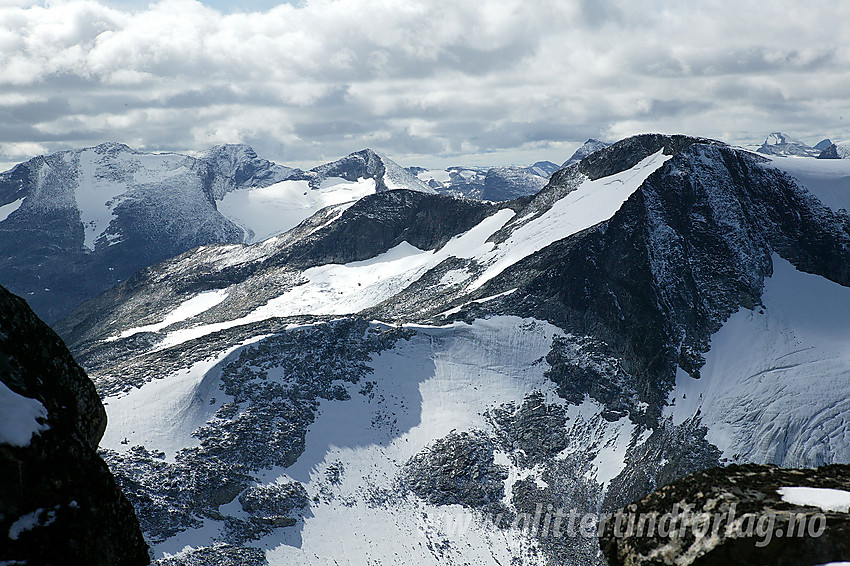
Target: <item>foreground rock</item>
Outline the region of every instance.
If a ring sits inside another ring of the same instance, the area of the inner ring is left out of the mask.
[[[599,544],[610,565],[700,565],[759,564],[811,566],[850,559],[850,465],[833,465],[815,469],[784,469],[773,466],[745,465],[711,469],[696,473],[661,489],[618,512],[606,522]]]
[[[106,426],[106,414],[92,383],[73,359],[58,336],[35,316],[24,301],[0,287],[0,564],[93,564],[140,565],[149,563],[147,548],[131,505],[117,488],[111,473],[95,451]]]

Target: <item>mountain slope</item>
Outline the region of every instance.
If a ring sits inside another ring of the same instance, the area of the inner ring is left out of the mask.
[[[843,141],[841,142],[831,143],[821,151],[822,152],[818,155],[818,159],[846,159],[850,158],[850,141]]]
[[[216,146],[198,159],[176,154],[152,154],[135,151],[122,144],[108,143],[91,148],[39,157],[19,165],[0,176],[0,282],[27,298],[35,311],[50,323],[65,315],[83,301],[92,298],[141,269],[201,245],[257,241],[287,231],[322,208],[333,205],[338,213],[362,196],[393,187],[432,192],[426,186],[386,158],[365,150],[307,172],[276,165],[258,157],[250,147],[243,145]]]
[[[569,159],[562,164],[562,168],[566,167],[581,160],[589,155],[609,146],[610,144],[591,138],[590,138],[577,150],[574,153]]]
[[[723,457],[779,458],[781,444],[775,435],[756,453],[741,435],[721,443],[725,416],[680,403],[690,382],[704,383],[703,406],[728,402],[714,386],[722,332],[756,307],[780,313],[788,294],[773,292],[800,272],[840,290],[850,285],[850,217],[825,206],[764,158],[711,140],[679,136],[643,135],[618,142],[556,172],[537,195],[495,204],[401,190],[367,196],[338,215],[321,212],[288,233],[251,246],[207,246],[148,269],[87,304],[57,325],[93,376],[116,427],[106,433],[107,461],[129,491],[158,557],[194,546],[168,563],[192,563],[198,553],[263,553],[256,563],[323,563],[344,557],[353,562],[412,563],[600,563],[596,540],[524,532],[517,521],[547,506],[589,514],[614,509],[692,471],[718,465]],[[781,445],[804,465],[843,458],[841,450],[811,452],[805,443],[837,400],[834,395],[810,395],[784,431]],[[782,398],[763,388],[750,413],[766,417],[805,393],[805,366],[787,367]],[[780,367],[785,350],[759,347],[753,367]],[[274,499],[284,489],[291,504],[261,513],[248,501]],[[831,437],[850,433],[839,419],[829,419]],[[764,340],[781,340],[781,324],[766,334]],[[731,425],[745,431],[752,421],[736,419]],[[190,486],[176,492],[162,485]],[[340,535],[340,522],[354,526]]]
[[[413,167],[407,169],[441,194],[494,201],[505,201],[534,194],[545,186],[549,178],[558,168],[556,164],[543,160],[527,167],[511,166],[507,167],[475,168],[452,167],[445,170],[428,170],[423,168]]]

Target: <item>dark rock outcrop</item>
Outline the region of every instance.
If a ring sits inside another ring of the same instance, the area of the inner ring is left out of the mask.
[[[779,566],[814,566],[850,559],[850,516],[845,512],[825,511],[815,506],[797,504],[796,500],[785,501],[777,490],[790,487],[826,488],[850,491],[850,465],[834,465],[816,469],[783,469],[772,466],[743,465],[712,469],[694,474],[662,488],[639,501],[621,510],[606,522],[599,544],[611,566],[669,565],[686,566],[705,566],[739,564],[769,564]]]
[[[10,441],[8,433],[0,436],[0,562],[40,564],[148,564],[147,548],[131,505],[117,487],[111,473],[95,451],[106,426],[106,414],[92,383],[73,359],[58,336],[36,317],[23,300],[0,288],[0,380],[7,391],[5,398],[15,404],[4,408],[10,413],[0,416],[0,425],[5,431],[27,429],[24,435]],[[20,407],[28,404],[41,407],[31,420],[16,421],[11,415]]]
[[[482,508],[494,512],[503,509],[504,481],[508,476],[505,468],[494,463],[494,444],[490,438],[478,431],[451,433],[411,459],[405,466],[402,476],[403,486],[430,503],[441,505],[459,504],[471,508]]]
[[[841,158],[838,153],[836,144],[830,144],[829,146],[822,150],[820,154],[817,157],[817,159],[839,159]]]

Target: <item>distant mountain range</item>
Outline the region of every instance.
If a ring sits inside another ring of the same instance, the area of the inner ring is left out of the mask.
[[[419,167],[408,168],[409,171],[438,192],[449,195],[494,201],[503,201],[534,194],[544,187],[552,173],[559,168],[555,163],[542,161],[528,167],[503,167],[481,168],[455,166],[442,170],[431,170]]]
[[[813,157],[821,159],[845,159],[850,157],[850,141],[832,143],[831,139],[824,139],[813,146],[809,146],[805,143],[784,133],[775,132],[768,135],[764,142],[756,151],[765,155],[787,157]]]
[[[278,165],[257,156],[247,145],[220,145],[197,157],[168,153],[143,153],[118,143],[105,143],[95,147],[36,157],[0,175],[0,284],[25,297],[37,314],[50,323],[141,269],[200,246],[218,243],[254,243],[288,231],[320,210],[330,219],[364,196],[394,189],[404,189],[495,201],[504,201],[538,193],[558,166],[550,162],[539,162],[529,167],[495,167],[488,169],[454,167],[440,172],[413,167],[405,169],[368,148],[306,171]],[[590,140],[574,157],[587,154],[601,142]]]
[[[409,171],[438,192],[445,194],[492,201],[504,201],[535,194],[545,186],[553,173],[559,169],[568,166],[609,145],[594,139],[589,139],[566,161],[560,167],[549,161],[541,161],[527,167],[501,167],[481,168],[456,166],[441,170],[431,170],[419,167],[409,167]]]
[[[154,154],[135,151],[123,144],[107,143],[98,146],[33,158],[0,175],[0,283],[24,297],[41,317],[50,322],[143,268],[205,244],[255,242],[289,230],[319,210],[328,207],[327,215],[338,213],[364,195],[399,188],[433,193],[432,189],[388,159],[368,149],[306,172],[278,165],[258,157],[250,147],[242,145],[219,146],[197,158],[175,154]]]
[[[210,558],[253,564],[323,564],[343,558],[358,563],[451,564],[470,563],[601,564],[597,540],[580,537],[550,538],[512,528],[510,520],[541,505],[589,514],[615,509],[691,472],[734,461],[804,467],[850,461],[847,379],[850,302],[850,218],[825,178],[841,179],[849,169],[814,159],[764,156],[709,139],[651,134],[621,140],[555,172],[541,192],[504,202],[482,201],[404,189],[369,193],[343,210],[319,211],[294,229],[257,244],[210,244],[142,270],[54,325],[96,383],[111,422],[101,444],[103,455],[138,512],[142,528],[162,564],[194,564]],[[472,514],[463,533],[447,520]]]

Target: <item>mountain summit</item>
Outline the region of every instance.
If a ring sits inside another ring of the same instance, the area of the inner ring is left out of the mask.
[[[541,530],[522,531],[513,520],[556,509],[590,515],[617,509],[686,474],[732,461],[807,467],[849,460],[846,381],[850,280],[850,216],[827,205],[766,157],[702,138],[648,134],[622,140],[557,171],[538,194],[497,204],[406,190],[377,191],[340,210],[320,211],[292,230],[256,245],[206,245],[138,273],[56,324],[104,397],[110,424],[102,442],[105,458],[134,505],[157,557],[185,548],[173,562],[189,564],[210,556],[253,563],[324,564],[343,557],[355,563],[479,563],[598,564],[602,557],[595,538],[546,536]],[[811,168],[835,165],[806,159]],[[368,167],[369,155],[352,161]]]
[[[144,153],[112,141],[90,148],[36,157],[0,175],[0,283],[26,298],[36,313],[50,323],[141,269],[202,245],[258,241],[289,230],[324,207],[333,206],[338,212],[364,195],[396,188],[433,192],[427,186],[388,159],[367,149],[307,172],[275,164],[261,158],[247,145],[219,145],[197,158],[171,153]]]
[[[585,157],[602,149],[611,145],[592,138],[590,138],[565,162],[563,163],[562,167],[566,167],[574,163],[579,161]]]
[[[787,156],[816,157],[821,153],[820,149],[811,147],[801,141],[781,132],[773,132],[767,136],[763,144],[759,147],[758,152],[766,155]]]

